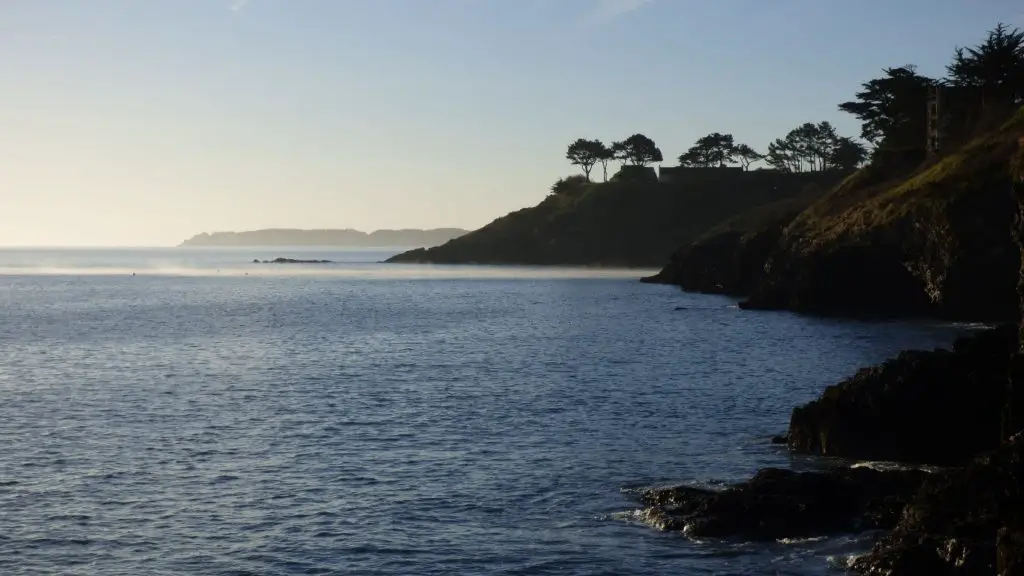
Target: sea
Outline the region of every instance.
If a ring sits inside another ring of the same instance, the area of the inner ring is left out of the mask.
[[[800,541],[691,540],[638,522],[636,491],[642,487],[686,484],[716,487],[747,478],[764,466],[813,469],[830,463],[791,454],[769,438],[785,432],[791,410],[857,370],[907,349],[944,347],[975,326],[930,322],[866,322],[740,310],[733,299],[638,283],[645,270],[381,264],[394,250],[269,248],[0,249],[0,574],[141,575],[447,575],[798,575],[843,573],[847,557],[870,548],[872,533]],[[334,260],[329,264],[252,264],[276,257]]]

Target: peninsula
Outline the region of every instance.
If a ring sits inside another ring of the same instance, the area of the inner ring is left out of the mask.
[[[352,229],[264,229],[251,231],[202,233],[185,240],[180,246],[185,247],[208,246],[330,246],[353,247],[387,247],[426,248],[436,246],[466,234],[466,230],[455,228],[437,228],[435,229],[382,229],[369,233]]]

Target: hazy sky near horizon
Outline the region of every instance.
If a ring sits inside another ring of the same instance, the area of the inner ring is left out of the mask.
[[[1013,0],[324,0],[0,0],[0,245],[170,245],[198,232],[279,227],[323,228],[478,227],[507,212],[538,202],[556,178],[574,172],[563,157],[567,143],[580,136],[614,140],[642,131],[660,144],[668,165],[697,138],[712,131],[728,132],[759,149],[801,122],[831,120],[847,135],[857,135],[858,125],[835,108],[884,67],[913,63],[925,74],[940,76],[956,45],[975,45],[998,21],[1024,27],[1024,2]]]

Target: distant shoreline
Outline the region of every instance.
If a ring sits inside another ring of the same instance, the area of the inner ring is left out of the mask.
[[[387,229],[377,230],[369,233],[352,229],[263,229],[250,231],[202,233],[185,240],[177,247],[196,247],[200,246],[227,247],[289,246],[294,247],[348,247],[369,248],[392,247],[434,247],[466,234],[467,230],[456,228],[439,228],[435,229]]]

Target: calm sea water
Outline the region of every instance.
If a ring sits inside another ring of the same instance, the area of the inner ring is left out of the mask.
[[[265,249],[168,249],[164,250],[2,250],[0,263],[0,574],[147,574],[569,574],[821,574],[836,570],[831,562],[867,545],[867,535],[800,543],[694,542],[630,521],[631,488],[666,483],[736,481],[765,466],[815,466],[767,443],[768,436],[785,431],[791,409],[862,365],[878,362],[902,348],[946,346],[958,330],[942,324],[859,323],[737,310],[732,300],[636,283],[639,273],[554,269],[375,265],[386,253]],[[278,256],[330,258],[344,263],[319,266],[255,266],[250,259]]]

